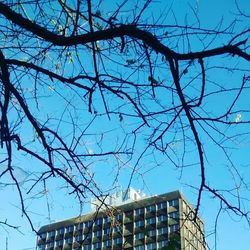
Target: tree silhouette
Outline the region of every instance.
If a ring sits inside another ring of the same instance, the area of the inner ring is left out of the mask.
[[[116,5],[102,1],[5,1],[0,3],[1,36],[0,47],[1,96],[0,101],[1,187],[6,187],[6,179],[15,187],[20,199],[22,213],[27,217],[33,230],[36,230],[26,208],[25,199],[42,190],[45,196],[47,182],[54,180],[65,186],[69,195],[75,196],[81,204],[89,193],[96,197],[104,194],[95,180],[95,171],[91,168],[96,163],[113,165],[114,169],[112,187],[116,186],[123,167],[128,165],[132,168],[128,185],[130,185],[134,176],[143,172],[142,161],[150,155],[158,166],[158,154],[182,173],[191,166],[196,168],[200,182],[193,187],[197,192],[196,213],[200,209],[203,194],[207,193],[221,202],[221,208],[249,221],[249,211],[244,204],[249,204],[244,195],[249,185],[244,178],[241,167],[243,163],[238,163],[234,152],[240,149],[243,143],[247,144],[250,119],[250,110],[247,102],[249,87],[249,39],[250,30],[247,24],[249,17],[241,8],[239,3],[235,3],[235,16],[229,24],[220,23],[214,28],[206,28],[202,27],[192,7],[193,15],[190,21],[181,22],[169,6],[159,13],[154,13],[157,4],[151,0],[138,1],[131,10],[131,1],[125,0]],[[223,155],[225,175],[231,174],[232,180],[228,187],[220,187],[214,184],[216,168],[211,171],[210,162],[214,162],[210,147],[219,155]],[[38,167],[26,167],[24,163],[17,167],[29,175],[21,178],[16,166],[25,161],[36,163]],[[2,218],[2,223],[9,226],[6,218]],[[242,25],[238,25],[237,19],[243,20]]]

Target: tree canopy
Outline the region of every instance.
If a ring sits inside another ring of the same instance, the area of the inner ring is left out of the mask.
[[[73,196],[81,206],[89,195],[96,197],[107,194],[118,186],[125,174],[128,187],[136,177],[143,183],[145,173],[152,173],[163,164],[166,169],[174,167],[178,171],[181,181],[186,182],[187,178],[195,180],[187,183],[194,191],[197,197],[195,207],[199,213],[205,195],[219,202],[218,217],[222,210],[250,222],[249,211],[249,163],[248,159],[250,114],[249,101],[249,63],[250,59],[249,48],[249,14],[242,8],[241,1],[236,1],[231,16],[216,22],[203,20],[198,14],[199,1],[190,4],[188,12],[175,9],[171,3],[159,2],[151,0],[139,1],[126,0],[122,1],[65,1],[61,0],[21,1],[0,1],[0,144],[0,183],[2,192],[10,185],[15,187],[22,212],[28,220],[32,229],[37,230],[32,221],[32,215],[27,208],[30,199],[41,198],[47,194],[47,185],[62,186],[65,194]],[[1,223],[8,227],[17,227],[9,219],[0,217]],[[103,177],[105,185],[99,185],[99,173]]]

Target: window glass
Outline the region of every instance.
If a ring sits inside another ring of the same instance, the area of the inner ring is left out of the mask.
[[[136,233],[135,236],[135,240],[139,240],[143,239],[145,235],[143,234],[145,233],[143,233],[139,232],[141,233]]]
[[[48,236],[51,237],[55,236],[55,231],[50,231],[49,233],[48,231]]]
[[[168,228],[166,227],[162,227],[164,228],[159,228],[158,231],[158,235],[167,234],[168,232]]]
[[[84,239],[88,239],[86,240],[91,239],[92,235],[92,232],[87,232],[89,233],[84,234]]]
[[[94,236],[96,237],[100,237],[102,234],[101,230],[97,230],[99,231],[94,231]]]
[[[76,225],[76,229],[79,230],[83,229],[83,225],[84,224],[80,223]]]
[[[94,249],[101,248],[101,244],[102,246],[101,242],[97,242],[93,244],[93,247]]]
[[[72,225],[67,227],[66,228],[66,232],[68,233],[73,232],[73,226]]]
[[[101,225],[102,223],[103,218],[102,220],[102,218],[98,218],[95,223],[97,225]]]
[[[88,228],[92,227],[93,221],[86,221],[85,223],[84,221],[84,225],[87,229]]]
[[[144,214],[144,208],[139,208],[135,210],[135,215],[140,215]]]
[[[120,225],[116,225],[114,228],[114,232],[117,233],[121,233],[122,231],[122,227]]]
[[[135,227],[143,227],[144,225],[144,221],[142,220],[138,221],[135,222]]]
[[[73,240],[72,238],[66,238],[65,241],[67,244],[72,244]]]
[[[83,250],[91,250],[91,245],[84,245],[83,248]]]
[[[169,203],[170,206],[177,206],[178,204],[178,199],[172,199],[174,200],[170,200]]]
[[[148,232],[148,236],[151,237],[155,236],[156,234],[156,230],[149,230]]]
[[[114,240],[114,244],[117,245],[121,244],[122,242],[122,238],[115,238]]]
[[[46,233],[42,233],[40,236],[40,237],[42,240],[46,239]]]
[[[151,243],[147,244],[147,250],[152,250],[156,249],[156,243]]]
[[[162,240],[164,241],[159,241],[158,244],[158,248],[160,248],[164,247],[168,245],[168,241],[166,240]]]
[[[38,250],[45,250],[45,245],[43,244],[44,245],[39,245],[38,248]]]
[[[140,245],[138,246],[137,247],[136,245],[135,250],[145,250],[144,246]]]
[[[161,202],[157,204],[157,209],[160,210],[158,209],[163,209],[167,207],[167,203],[165,202]]]
[[[135,250],[145,250],[144,246],[140,245],[141,246],[137,246],[136,245]]]
[[[180,218],[179,217],[179,215],[178,211],[174,212],[169,213],[169,218],[176,219]]]
[[[103,242],[103,245],[107,247],[111,247],[112,245],[112,244],[111,240],[107,240]]]
[[[116,220],[120,222],[122,221],[122,214],[119,214],[115,216]]]
[[[64,234],[64,228],[59,228],[57,231],[58,234],[60,235]]]
[[[63,244],[63,240],[60,240],[56,241],[56,246],[62,246]]]
[[[152,212],[155,211],[155,205],[151,205],[147,207],[146,208],[147,213],[148,212]]]
[[[53,248],[54,246],[54,242],[51,242],[47,244],[48,249],[49,248]]]
[[[110,217],[105,217],[104,219],[104,223],[108,223],[112,221],[112,218]]]
[[[82,242],[82,235],[77,235],[76,237],[76,241],[80,242],[81,240]]]
[[[167,216],[165,215],[160,215],[158,218],[158,222],[162,222],[167,221]]]
[[[179,225],[177,224],[173,224],[175,225],[171,225],[169,226],[170,232],[170,233],[175,232],[179,230]]]
[[[103,230],[103,234],[106,235],[107,235],[111,234],[112,230],[112,228],[108,227],[109,228],[104,228]]]
[[[155,224],[156,220],[156,218],[154,217],[150,218],[147,218],[146,221],[147,225]]]

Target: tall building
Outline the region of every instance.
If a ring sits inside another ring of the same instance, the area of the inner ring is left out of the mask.
[[[198,215],[195,217],[194,210],[188,202],[179,191],[170,192],[165,194],[147,197],[140,192],[136,192],[134,189],[130,189],[125,192],[118,192],[111,196],[102,197],[92,200],[92,212],[87,214],[55,223],[44,226],[40,228],[37,243],[37,250],[119,250],[123,249],[128,250],[156,250],[160,249],[193,250],[205,250],[204,235],[204,224]]]

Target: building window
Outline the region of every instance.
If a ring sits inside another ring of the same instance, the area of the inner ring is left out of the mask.
[[[155,205],[151,205],[147,207],[146,208],[146,212],[151,212],[155,211]]]
[[[104,228],[103,230],[103,234],[106,235],[110,235],[112,231],[112,228],[108,227],[109,228]]]
[[[158,218],[158,222],[163,222],[167,221],[167,216],[165,215],[160,215]]]
[[[155,224],[156,220],[156,218],[154,217],[152,218],[147,218],[146,220],[146,224],[149,225]]]
[[[84,226],[85,228],[89,228],[92,227],[93,221],[86,221],[85,223],[84,221]]]
[[[162,202],[157,204],[157,208],[158,210],[163,209],[167,207],[167,203],[166,202]]]
[[[159,241],[158,244],[158,248],[162,248],[168,245],[168,241],[166,240],[162,240],[164,241]]]
[[[93,244],[93,248],[96,249],[100,249],[102,246],[101,242],[97,242]]]
[[[107,241],[103,241],[103,245],[106,247],[111,247],[112,245],[112,244],[111,240],[105,240]]]
[[[142,220],[138,221],[135,222],[135,227],[143,227],[144,225],[144,221]]]
[[[46,233],[42,233],[40,236],[41,241],[42,240],[45,240],[46,238]]]
[[[100,237],[102,234],[101,230],[97,230],[99,231],[94,231],[94,237]]]
[[[144,208],[139,208],[135,210],[135,215],[140,215],[144,214]]]
[[[89,245],[84,245],[83,248],[83,250],[91,250],[91,245],[87,244]]]
[[[110,223],[112,220],[112,218],[110,217],[105,217],[104,219],[104,223]]]
[[[122,214],[118,214],[115,216],[116,220],[117,221],[121,222],[122,220],[122,216],[123,218]]]
[[[80,223],[76,225],[76,229],[79,230],[83,229],[83,225],[84,224]]]
[[[73,232],[74,227],[72,225],[67,227],[66,228],[66,233],[70,233]]]
[[[84,240],[90,240],[92,237],[92,232],[87,232],[89,233],[84,234]]]
[[[76,237],[76,241],[81,242],[82,240],[82,235],[77,235]]]
[[[162,227],[164,228],[159,228],[158,231],[158,235],[161,235],[169,233],[168,232],[168,228],[166,227]]]
[[[60,228],[57,230],[57,234],[62,235],[64,234],[64,228]]]
[[[151,237],[155,236],[156,234],[156,230],[149,230],[148,232],[148,236]]]
[[[47,244],[47,248],[54,248],[54,242],[51,242]]]
[[[179,213],[177,212],[173,212],[169,213],[169,218],[176,219],[180,218],[179,217]]]
[[[102,218],[98,218],[95,223],[97,225],[102,225],[103,218],[102,220]]]
[[[122,238],[115,238],[114,240],[114,244],[117,245],[123,244],[122,243]]]
[[[147,244],[147,250],[155,250],[156,248],[156,243],[151,243]]]
[[[51,238],[55,236],[55,231],[52,231],[48,232],[48,237]]]
[[[135,237],[135,240],[139,240],[144,239],[144,235],[145,237],[144,233],[139,232],[141,233],[136,233],[134,237]]]
[[[59,246],[63,246],[63,240],[59,240],[57,241],[56,242],[56,246],[61,247]]]
[[[67,244],[72,244],[73,240],[72,238],[66,238],[65,241]]]
[[[44,245],[39,245],[38,248],[38,250],[45,250],[45,245],[43,244]]]
[[[138,245],[140,246],[136,246],[135,249],[136,250],[145,250],[144,246],[142,245]]]
[[[178,206],[178,199],[174,199],[169,201],[169,206],[174,206],[172,207]]]
[[[114,228],[114,233],[122,233],[122,229],[120,225],[116,225]]]
[[[177,224],[173,224],[175,225],[171,225],[169,226],[170,232],[171,233],[175,232],[179,230],[179,225]]]

